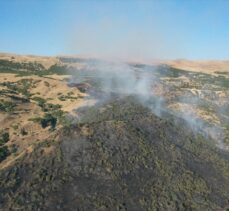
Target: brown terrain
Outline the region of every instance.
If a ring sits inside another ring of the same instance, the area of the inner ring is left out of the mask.
[[[21,55],[5,53],[0,53],[0,59],[5,60],[7,60],[15,62],[23,62],[27,63],[32,62],[36,62],[41,64],[46,68],[48,69],[51,66],[59,62],[59,60],[57,58],[53,57],[38,56],[30,55]]]
[[[229,163],[228,151],[229,147],[229,61],[196,61],[180,60],[159,62],[157,67],[145,64],[128,64],[136,75],[145,71],[152,80],[150,86],[150,106],[146,103],[138,103],[133,96],[119,96],[118,87],[106,87],[112,90],[107,94],[100,83],[101,76],[96,65],[97,59],[70,57],[49,57],[0,53],[0,205],[0,210],[69,210],[136,210],[203,210],[226,210],[229,203],[229,179],[228,175]],[[100,98],[104,100],[100,105],[95,104]],[[106,75],[101,78],[107,80]],[[135,94],[130,90],[131,95]]]
[[[34,144],[38,143],[41,141],[49,139],[53,139],[56,135],[55,131],[51,134],[49,128],[42,128],[40,124],[36,123],[33,119],[44,116],[45,113],[42,109],[38,102],[39,98],[52,105],[57,105],[61,107],[61,111],[71,114],[74,114],[74,110],[86,103],[88,104],[93,102],[87,101],[83,98],[87,95],[79,91],[79,89],[75,87],[69,87],[66,82],[66,80],[70,75],[56,75],[56,74],[45,76],[32,75],[28,76],[17,76],[16,74],[8,73],[0,73],[0,93],[8,93],[0,96],[0,101],[14,102],[16,105],[15,109],[11,112],[0,112],[0,117],[1,133],[6,132],[10,134],[10,141],[6,144],[10,148],[17,148],[17,152],[8,156],[8,158],[0,163],[0,169],[10,165],[21,156],[26,153],[32,152]],[[47,69],[53,65],[59,63],[58,58],[53,57],[25,56],[21,56],[13,54],[8,54],[0,53],[0,60],[5,60],[17,63],[37,63],[42,65]],[[27,97],[23,93],[17,92],[11,94],[12,89],[2,84],[7,82],[18,87],[25,88],[29,95],[29,101],[21,103],[21,100]],[[15,101],[11,98],[15,96],[19,98],[19,99]],[[56,130],[57,132],[61,125],[57,125]]]
[[[223,61],[215,60],[217,61],[212,60],[208,61],[199,61],[181,60],[172,60],[174,61],[169,61],[161,62],[168,65],[174,68],[190,71],[196,72],[200,72],[210,74],[215,74],[223,72],[229,74],[229,61]]]

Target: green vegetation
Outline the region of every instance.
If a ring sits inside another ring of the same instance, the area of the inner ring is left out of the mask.
[[[13,126],[12,124],[12,128],[15,130],[17,130],[19,126],[18,124],[14,124]]]
[[[5,145],[9,140],[9,133],[7,132],[2,132],[0,135],[0,162],[1,162],[7,158],[7,156],[11,155],[10,154],[10,151],[8,150],[8,146],[5,146]]]
[[[21,62],[17,62],[6,60],[4,60],[0,59],[0,72],[13,73],[18,73],[20,71],[24,73],[26,70],[29,71],[33,72],[34,71],[39,71],[44,70],[44,68],[41,64],[34,62],[27,62],[29,63]]]
[[[69,69],[68,71],[67,66],[60,66],[57,64],[53,65],[48,69],[48,75],[56,74],[61,75],[68,75],[69,73]]]
[[[1,146],[8,142],[9,140],[9,133],[7,132],[3,132],[0,136],[0,146]]]
[[[46,101],[44,98],[38,97],[33,97],[32,100],[36,101],[39,107],[40,106],[42,109],[45,105]]]
[[[16,94],[20,94],[24,95],[24,97],[28,99],[28,98],[32,96],[31,95],[29,91],[29,89],[33,87],[34,88],[37,81],[35,81],[31,79],[22,79],[16,82],[4,82],[0,85],[7,87],[8,89]]]
[[[65,127],[70,125],[70,120],[67,119],[65,115],[65,112],[61,110],[55,110],[48,113],[44,113],[46,114],[42,117],[40,117],[30,118],[29,121],[32,121],[41,124],[42,127],[45,128],[49,126],[51,130],[54,130],[57,124],[58,123]]]
[[[229,159],[228,154],[215,147],[213,140],[207,139],[199,134],[194,133],[184,121],[167,114],[160,118],[153,114],[133,97],[114,98],[105,104],[88,107],[83,107],[77,110],[80,119],[72,122],[65,112],[61,110],[61,106],[48,103],[48,99],[30,96],[29,89],[37,84],[33,81],[22,80],[18,83],[7,83],[8,92],[2,90],[0,94],[23,95],[35,101],[45,113],[41,116],[29,119],[39,124],[44,128],[50,128],[50,140],[40,140],[33,144],[33,151],[21,155],[14,164],[0,171],[0,208],[7,210],[19,209],[24,210],[181,210],[221,210],[228,206],[229,188]],[[202,74],[184,72],[173,68],[160,71],[155,70],[155,74],[159,77],[167,76],[172,77],[174,81],[180,76],[184,74],[197,82],[194,86],[200,86],[211,83],[220,87],[226,87],[221,76],[217,78]],[[10,143],[8,150],[9,135],[2,133],[0,137],[0,161],[6,159],[9,154],[17,152],[17,146]],[[42,76],[52,73],[64,74],[67,68],[54,65],[50,69],[37,72],[27,71],[33,74],[38,74]],[[198,101],[196,106],[209,113],[215,112],[215,104]],[[59,100],[77,99],[72,91],[64,95],[58,92]],[[23,128],[18,132],[22,135],[27,135],[27,131]],[[182,84],[180,88],[190,88],[190,84]],[[229,128],[227,124],[226,129],[226,136],[229,137]],[[19,126],[11,126],[17,130]],[[81,86],[82,90],[86,90],[84,86]],[[45,86],[50,86],[44,82]],[[56,127],[60,125],[65,127]]]
[[[63,95],[59,94],[61,95],[58,97],[59,100],[64,101],[69,100],[67,99],[74,100],[79,98],[77,97],[71,96],[75,93],[71,92],[68,92],[70,93],[67,93],[67,95]]]
[[[24,136],[28,134],[28,132],[24,129],[26,128],[21,128],[20,132],[22,136],[23,135]]]
[[[43,106],[45,107],[42,107],[43,111],[46,112],[54,111],[60,109],[62,106],[58,104],[54,104],[48,103]]]
[[[69,74],[69,71],[66,66],[59,66],[61,65],[56,64],[52,66],[48,69],[46,69],[40,64],[36,62],[27,62],[29,63],[21,62],[17,62],[6,60],[4,60],[0,59],[0,73],[10,73],[17,74],[17,76],[24,76],[35,75],[42,76],[56,74],[60,75],[64,75]]]
[[[33,100],[35,100],[45,113],[43,117],[39,117],[31,118],[28,120],[38,123],[40,123],[43,128],[45,128],[49,126],[51,126],[50,130],[54,130],[57,124],[58,123],[64,125],[64,126],[69,124],[69,123],[65,116],[65,112],[61,110],[61,105],[56,104],[46,103],[46,100],[42,98],[38,97],[34,97]]]
[[[200,82],[200,85],[207,85],[205,84],[215,85],[221,88],[229,88],[229,78],[227,77],[222,73],[221,75],[215,76],[210,74],[204,73],[195,72],[191,72],[183,70],[170,67],[165,65],[162,65],[160,66],[154,70],[154,74],[160,77],[167,77],[176,78],[182,76],[186,76],[192,80],[196,83]],[[147,68],[150,70],[153,68],[149,66]]]
[[[42,127],[45,128],[49,126],[51,126],[52,131],[54,129],[55,129],[57,122],[57,118],[52,115],[53,114],[47,113],[49,114],[45,114],[45,115],[40,121]]]
[[[7,155],[8,157],[10,153],[7,146],[2,146],[4,147],[0,147],[0,162],[1,162],[7,158]]]
[[[8,101],[3,101],[5,100],[0,99],[0,111],[6,112],[10,112],[14,111],[14,109],[16,106],[16,104],[12,102]]]
[[[17,145],[16,144],[12,144],[10,150],[11,153],[15,155],[16,155],[16,153],[18,149]]]
[[[62,95],[57,98],[61,101],[66,101],[66,99],[64,95]]]
[[[112,102],[101,111],[100,107],[93,107],[78,112],[83,113],[82,121],[77,125],[67,130],[63,139],[63,153],[70,166],[70,169],[74,169],[72,172],[72,176],[80,175],[79,180],[71,183],[72,190],[82,185],[86,190],[89,196],[87,198],[82,191],[78,193],[82,200],[82,207],[86,207],[88,203],[96,209],[103,207],[110,209],[121,206],[125,209],[129,210],[205,210],[218,209],[226,206],[228,202],[229,190],[225,190],[225,184],[229,185],[229,179],[228,174],[229,168],[228,159],[213,145],[213,141],[207,140],[202,136],[194,134],[182,120],[176,119],[176,121],[157,118],[153,115],[149,111],[130,99],[120,101]],[[81,131],[86,130],[91,131],[90,135],[82,135]],[[103,188],[101,193],[95,190],[102,186]],[[116,196],[125,192],[124,198]],[[75,147],[77,150],[69,150]],[[110,193],[111,186],[113,191]]]
[[[157,72],[162,76],[171,77],[176,78],[182,75],[186,75],[188,74],[187,71],[175,68],[162,66],[158,68]]]
[[[40,106],[42,109],[42,111],[47,112],[53,111],[57,110],[61,108],[61,105],[57,104],[55,104],[47,103],[47,100],[43,98],[39,97],[33,97],[32,100],[36,101],[39,107]]]
[[[1,188],[0,197],[3,209],[10,210],[17,207],[27,210],[56,210],[57,206],[61,210],[122,210],[219,210],[227,206],[228,202],[229,190],[224,187],[229,187],[229,166],[228,157],[214,146],[211,141],[193,133],[182,120],[162,119],[155,116],[148,109],[143,107],[132,98],[120,99],[106,105],[81,109],[77,111],[82,117],[79,122],[59,131],[60,140],[44,140],[35,145],[32,153],[25,155],[11,167],[0,172],[0,184]],[[42,122],[43,126],[53,128],[64,116],[64,112],[59,110],[46,113],[41,119],[37,118],[33,120]],[[53,147],[53,152],[44,155],[44,150]],[[71,200],[77,189],[77,202]]]
[[[200,73],[196,73],[197,77],[196,78],[204,85],[208,84],[213,85],[215,85],[221,88],[222,88],[226,89],[229,88],[229,78],[221,75],[217,76],[213,76],[208,74],[201,73],[200,75]]]

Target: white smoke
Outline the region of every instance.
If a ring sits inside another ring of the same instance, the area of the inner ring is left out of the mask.
[[[191,129],[194,131],[202,133],[205,137],[215,139],[217,144],[220,148],[224,148],[222,137],[224,137],[222,128],[212,124],[207,123],[197,116],[195,112],[187,111],[181,111],[175,112],[168,107],[167,102],[168,99],[162,94],[157,93],[156,87],[161,85],[160,77],[156,76],[157,67],[153,67],[147,68],[143,65],[139,68],[134,65],[132,65],[125,63],[117,62],[93,61],[90,65],[90,61],[85,69],[75,71],[77,72],[81,72],[72,78],[71,82],[75,83],[88,82],[88,81],[95,82],[103,94],[98,96],[98,93],[91,93],[93,97],[101,103],[107,102],[109,100],[115,95],[121,97],[130,96],[130,95],[134,96],[145,106],[151,109],[154,114],[161,117],[165,113],[169,113],[185,120]],[[202,101],[198,96],[192,97],[187,93],[185,93],[176,99],[175,103],[187,104],[198,107]],[[172,91],[171,87],[162,85],[164,90],[168,93]]]
[[[83,69],[80,74],[73,78],[70,82],[78,82],[78,83],[92,79],[93,81],[99,83],[100,89],[106,93],[106,95],[110,95],[114,93],[122,96],[133,95],[143,99],[148,99],[151,94],[152,96],[152,88],[153,76],[148,72],[144,71],[140,71],[132,66],[124,63],[116,62],[105,62],[100,61],[96,62],[93,62],[93,66],[87,69]]]

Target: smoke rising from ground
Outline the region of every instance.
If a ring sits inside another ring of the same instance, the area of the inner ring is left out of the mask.
[[[89,80],[93,80],[99,87],[103,91],[108,95],[114,93],[125,96],[128,95],[135,95],[141,98],[149,98],[151,91],[151,87],[153,84],[153,80],[154,80],[153,76],[149,73],[145,71],[140,71],[129,65],[124,63],[116,62],[95,62],[89,70],[84,70],[78,75],[72,79],[75,82],[80,82]]]
[[[155,115],[162,117],[165,113],[171,114],[183,119],[193,131],[200,132],[206,137],[210,137],[216,140],[216,142],[220,148],[224,148],[223,142],[220,138],[224,137],[223,131],[220,127],[207,123],[197,116],[194,112],[187,110],[180,110],[175,112],[168,107],[168,99],[162,93],[158,93],[158,89],[166,90],[167,93],[171,92],[173,94],[172,87],[164,85],[157,73],[158,71],[158,67],[150,67],[142,65],[141,67],[136,66],[136,65],[118,62],[111,62],[96,61],[88,64],[86,68],[81,70],[77,70],[78,74],[72,78],[71,83],[75,83],[88,82],[93,84],[97,88],[91,94],[100,104],[107,102],[116,96],[117,97],[135,96],[138,101],[144,106],[150,108]],[[185,103],[198,106],[203,102],[199,97],[192,97],[185,93],[174,102],[179,103]],[[97,93],[101,92],[101,94]]]

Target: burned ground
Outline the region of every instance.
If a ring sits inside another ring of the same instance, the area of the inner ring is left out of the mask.
[[[135,65],[131,71],[131,77],[136,74],[138,78],[144,72],[152,79],[150,100],[146,102],[135,93],[135,86],[131,86],[125,94],[120,93],[120,83],[103,88],[107,75],[97,74],[96,66],[98,61],[74,60],[64,60],[64,64],[53,64],[47,69],[36,64],[30,64],[1,63],[0,108],[2,132],[0,131],[1,164],[0,173],[0,210],[144,210],[226,210],[229,205],[229,168],[228,139],[229,135],[228,118],[228,75],[212,75],[190,72],[162,66],[157,68],[144,65]],[[204,121],[213,128],[219,127],[225,129],[224,150],[216,146],[217,140],[212,140],[208,134],[191,128],[187,118],[179,118],[181,111],[185,113],[190,110],[197,114],[198,120]],[[122,75],[112,74],[107,78],[115,83]],[[100,101],[95,105],[83,102],[88,99],[95,99]],[[60,75],[72,72],[73,76],[69,80]],[[76,61],[79,69],[69,69],[69,62],[73,65]],[[126,80],[122,81],[121,85],[126,85]],[[80,107],[81,103],[89,107]]]
[[[214,142],[192,132],[182,120],[162,119],[152,114],[149,110],[134,102],[131,98],[123,99],[101,106],[87,109],[79,122],[61,131],[58,142],[50,141],[39,144],[31,154],[27,154],[14,166],[1,171],[1,199],[1,207],[10,210],[16,208],[26,210],[161,210],[215,210],[226,207],[229,203],[229,161],[229,156],[214,146]],[[48,147],[54,147],[53,152],[47,156],[43,151]],[[86,120],[90,115],[90,121]]]

